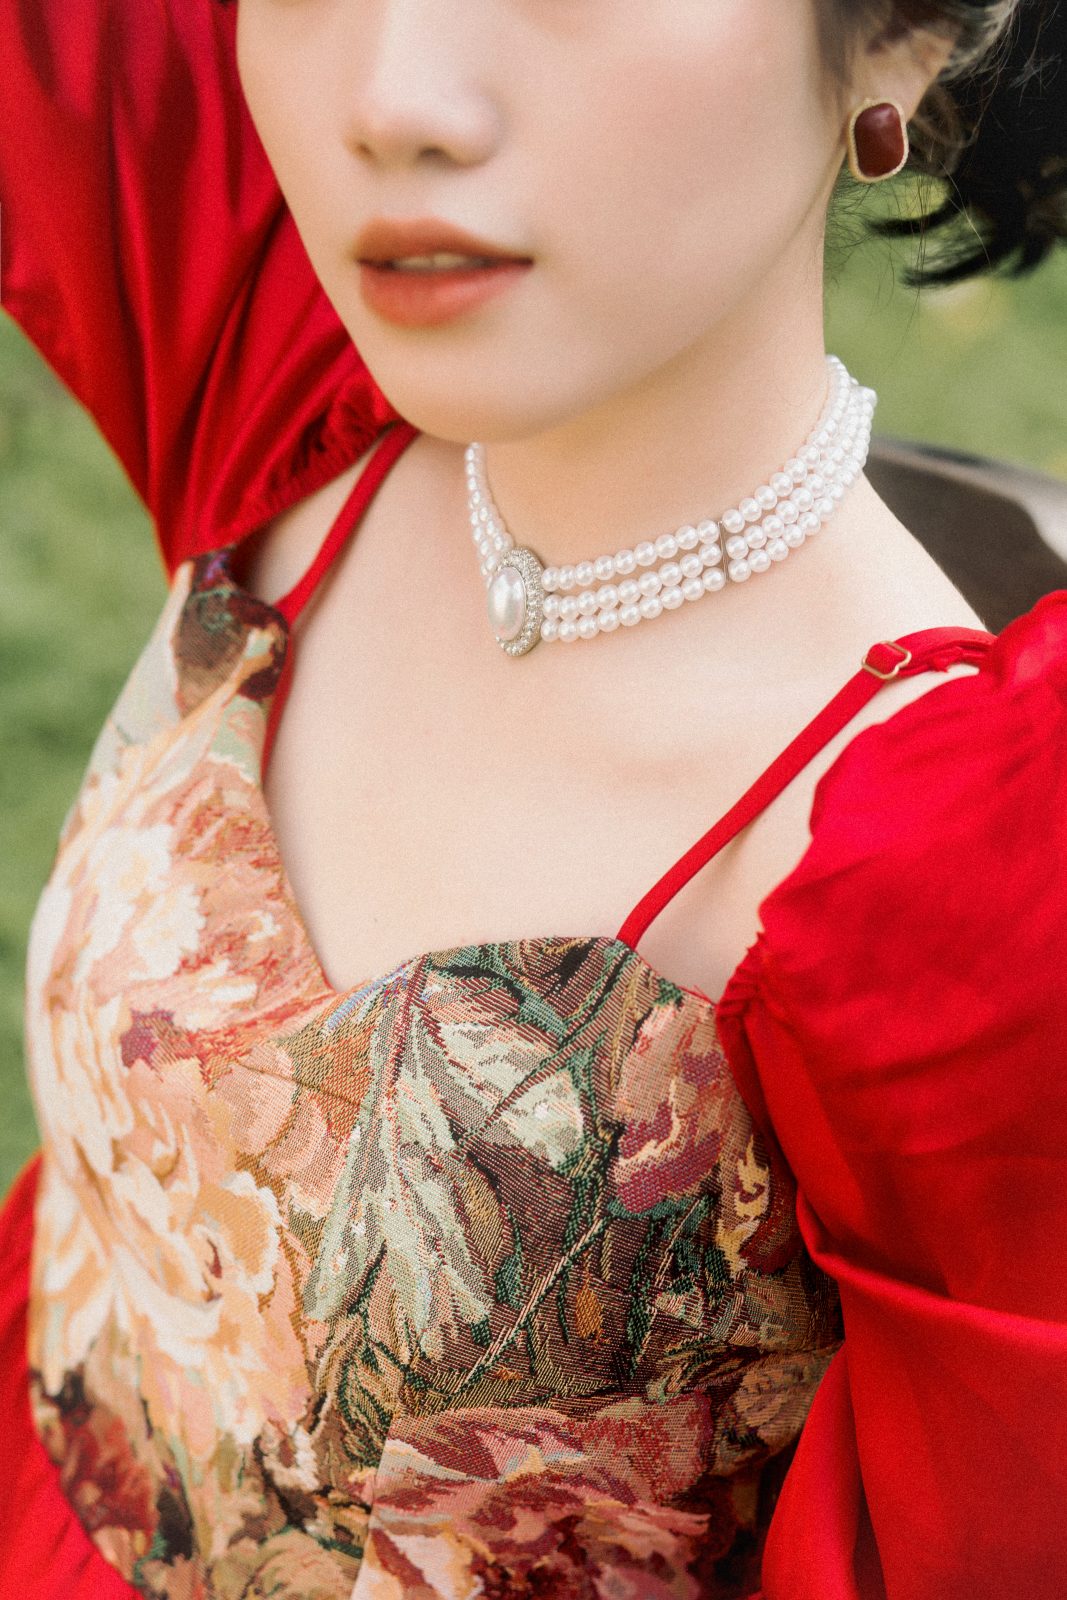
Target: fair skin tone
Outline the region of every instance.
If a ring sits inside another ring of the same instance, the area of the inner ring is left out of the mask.
[[[335,0],[239,0],[238,63],[248,105],[322,286],[386,395],[423,434],[401,457],[295,626],[294,677],[265,780],[265,796],[299,910],[328,979],[341,992],[424,951],[525,936],[612,935],[651,883],[731,804],[854,672],[869,644],[926,627],[984,624],[862,476],[819,534],[772,571],[630,630],[510,659],[492,640],[466,514],[463,449],[483,440],[492,490],[514,538],[556,565],[620,547],[719,512],[766,478],[809,432],[825,396],[822,246],[827,207],[844,155],[848,105],[872,95],[896,98],[910,115],[948,55],[949,43],[929,36],[861,54],[839,105],[825,76],[811,0]],[[677,896],[638,942],[641,955],[670,979],[716,998],[759,929],[758,905],[802,857],[816,782],[859,731],[972,667],[889,682],[763,813]],[[510,294],[438,328],[400,329],[363,303],[351,241],[370,216],[440,215],[536,259]],[[248,540],[238,577],[265,600],[278,599],[307,567],[361,470],[362,460]]]

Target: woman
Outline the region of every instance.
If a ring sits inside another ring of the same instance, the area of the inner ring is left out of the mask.
[[[1026,0],[684,0],[565,4],[240,0],[239,8],[72,0],[8,13],[1,155],[5,304],[96,418],[153,514],[171,589],[96,746],[32,925],[25,1005],[29,1066],[43,1139],[4,1207],[9,1438],[0,1589],[31,1597],[736,1597],[922,1600],[1060,1594],[1067,1459],[1067,1302],[1062,1285],[1066,894],[1058,873],[1067,768],[1067,590],[993,636],[862,476],[875,397],[824,353],[821,264],[827,213],[845,158],[861,183],[914,163],[936,169],[977,120],[978,68],[1038,13]],[[991,257],[1032,265],[1066,229],[1053,48],[1040,95],[1003,76],[988,133],[958,171]],[[994,116],[1024,97],[1041,131],[1006,173]]]

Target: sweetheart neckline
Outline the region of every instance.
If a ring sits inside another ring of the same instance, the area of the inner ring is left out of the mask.
[[[729,976],[718,1000],[664,974],[618,934],[581,933],[517,935],[501,939],[461,942],[417,952],[384,972],[362,978],[352,985],[339,988],[329,978],[309,930],[283,856],[265,794],[263,762],[264,744],[259,744],[251,788],[275,856],[277,882],[289,906],[296,931],[315,972],[316,985],[326,997],[333,1011],[423,963],[441,964],[443,958],[464,950],[481,953],[497,950],[514,950],[521,945],[582,944],[603,952],[620,951],[654,980],[675,990],[715,1014],[753,956],[760,936],[747,948]],[[234,541],[217,551],[224,580],[246,608],[262,611],[269,632],[280,637],[283,663],[292,646],[292,626],[283,611],[246,588],[232,572],[231,561],[240,541]],[[280,678],[268,695],[256,700],[266,728]]]

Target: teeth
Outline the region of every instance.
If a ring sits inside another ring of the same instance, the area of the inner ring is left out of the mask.
[[[427,271],[459,267],[476,266],[490,266],[495,264],[487,258],[477,258],[461,255],[441,252],[430,255],[399,258],[387,264],[395,269],[405,271]]]

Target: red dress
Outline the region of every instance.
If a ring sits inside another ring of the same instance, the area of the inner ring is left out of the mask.
[[[1065,1073],[1067,896],[1059,869],[1067,804],[1067,591],[1056,591],[996,638],[961,628],[909,636],[916,671],[971,658],[981,671],[946,683],[856,736],[817,785],[805,855],[760,906],[761,931],[715,1007],[716,1029],[741,1098],[760,1131],[779,1193],[795,1193],[796,1226],[810,1260],[837,1284],[845,1338],[818,1387],[771,1523],[761,1574],[766,1600],[1053,1600],[1067,1564],[1067,1290],[1059,1259],[1067,1228]],[[3,17],[0,113],[0,274],[4,305],[98,422],[153,516],[167,574],[207,593],[216,569],[195,559],[232,544],[339,473],[397,416],[377,390],[318,286],[242,103],[233,60],[233,13],[210,5],[166,8],[156,0],[51,0]],[[94,1519],[83,1495],[77,1516],[31,1422],[27,1400],[26,1299],[40,1157],[32,1159],[3,1207],[4,1492],[0,1497],[0,1592],[42,1600],[107,1600],[132,1591],[88,1536]],[[881,679],[861,670],[815,726],[631,913],[617,942],[632,947],[659,907],[878,689]],[[259,607],[231,585],[228,594],[263,644],[308,596],[298,584],[289,610]],[[107,1476],[108,1438],[82,1432],[96,1452],[79,1479],[114,1505],[126,1491]],[[326,558],[349,533],[373,483],[369,476],[335,523]],[[889,672],[901,653],[883,645],[869,662]],[[264,751],[286,695],[279,679]],[[403,423],[385,441],[390,453],[411,437]]]

